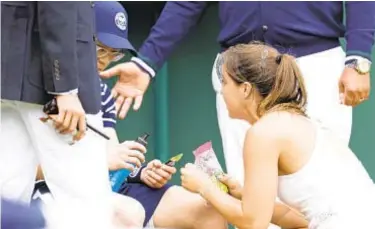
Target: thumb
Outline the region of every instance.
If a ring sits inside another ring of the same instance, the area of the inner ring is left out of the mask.
[[[106,70],[99,73],[102,78],[107,79],[111,78],[111,77],[119,75],[121,72],[121,65],[123,64],[119,64],[111,68]]]
[[[154,166],[154,167],[159,168],[163,167],[162,166],[162,164],[160,160],[155,159],[155,160],[152,161]]]
[[[225,184],[226,185],[228,185],[230,183],[230,179],[231,179],[229,175],[225,174],[222,174],[217,177],[219,181]]]

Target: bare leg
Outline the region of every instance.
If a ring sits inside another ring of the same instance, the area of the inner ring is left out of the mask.
[[[165,193],[156,210],[153,217],[155,227],[160,228],[192,229],[227,229],[227,224],[224,218],[212,207],[206,204],[206,201],[197,194],[192,193],[179,186],[173,186]]]
[[[122,195],[115,193],[113,193],[113,198],[112,198],[114,209],[114,215],[113,220],[115,225],[120,228],[125,227],[127,227],[142,228],[145,216],[145,212],[143,206],[136,200],[132,198]]]

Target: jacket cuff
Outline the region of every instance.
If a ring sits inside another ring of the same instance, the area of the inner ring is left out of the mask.
[[[154,78],[156,74],[156,70],[152,67],[151,68],[151,64],[147,63],[145,60],[138,57],[132,57],[131,60],[134,63],[145,72],[149,74],[151,78]]]
[[[73,95],[78,94],[78,89],[79,88],[75,89],[65,92],[48,92],[49,94],[54,95]]]
[[[361,31],[355,31],[348,33],[346,36],[347,45],[346,46],[346,56],[360,56],[367,59],[368,59],[370,62],[372,58],[371,55],[373,43],[374,37],[373,39],[373,35],[371,32]]]

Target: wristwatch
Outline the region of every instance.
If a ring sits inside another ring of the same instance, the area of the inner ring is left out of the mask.
[[[347,67],[352,68],[362,75],[367,74],[370,72],[371,68],[371,61],[368,60],[368,59],[361,57],[354,57],[346,60],[345,65]]]

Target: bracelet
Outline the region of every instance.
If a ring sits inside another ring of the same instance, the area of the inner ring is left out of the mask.
[[[144,165],[136,169],[131,173],[129,175],[127,178],[127,183],[142,183],[141,178],[142,170],[146,168],[146,165]]]

